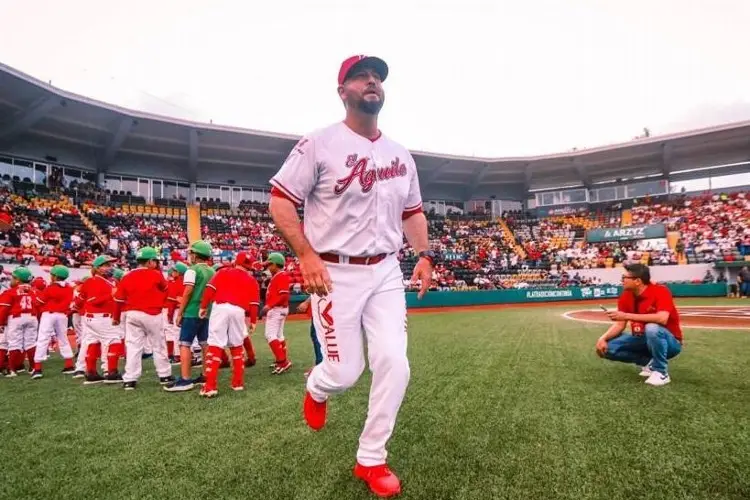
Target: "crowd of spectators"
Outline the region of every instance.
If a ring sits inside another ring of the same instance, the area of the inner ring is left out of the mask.
[[[682,197],[675,201],[641,205],[632,209],[633,224],[665,224],[668,231],[678,231],[681,236],[678,253],[685,253],[689,262],[707,262],[740,260],[750,254],[750,198],[745,192],[727,194],[708,194],[701,196],[688,198]]]
[[[78,267],[90,263],[95,256],[103,250],[101,243],[82,221],[78,210],[68,198],[52,194],[41,196],[29,196],[12,192],[4,187],[0,192],[0,211],[12,215],[12,226],[0,234],[0,258],[3,262],[29,265],[34,264],[46,266],[61,264],[71,267]]]
[[[621,226],[620,211],[585,212],[539,217],[527,212],[506,212],[501,219],[493,219],[487,213],[445,217],[428,213],[430,242],[442,257],[435,268],[431,285],[432,290],[524,288],[542,286],[555,287],[596,284],[576,274],[579,269],[608,268],[626,262],[638,261],[652,265],[671,265],[684,261],[699,262],[740,259],[750,255],[750,199],[743,193],[641,203],[631,210],[632,225],[666,224],[668,231],[679,231],[682,235],[675,250],[669,247],[666,238],[623,242],[587,243],[584,236],[589,229]],[[155,247],[162,253],[166,265],[187,258],[187,216],[184,208],[120,205],[94,185],[82,183],[74,188],[89,199],[77,208],[70,197],[59,191],[37,195],[13,192],[8,186],[0,189],[0,210],[13,214],[13,227],[0,234],[1,258],[4,262],[52,264],[62,263],[72,267],[87,266],[95,255],[105,251],[121,259],[122,265],[131,265],[138,248],[146,245]],[[302,291],[299,265],[276,230],[265,203],[243,202],[235,208],[203,202],[201,212],[201,236],[215,248],[215,262],[230,261],[239,250],[252,252],[260,263],[269,252],[280,251],[288,255],[287,270],[292,276],[292,292]],[[407,282],[418,259],[406,241],[399,255]],[[91,222],[99,231],[90,231],[83,219]]]

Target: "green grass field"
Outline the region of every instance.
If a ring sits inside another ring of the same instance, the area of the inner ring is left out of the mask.
[[[634,366],[606,362],[595,357],[593,347],[604,326],[560,319],[560,313],[579,306],[552,305],[547,307],[410,316],[411,382],[390,447],[390,464],[404,482],[403,499],[750,499],[750,331],[687,330],[685,351],[671,366],[672,384],[661,389],[644,385]],[[150,360],[138,390],[127,394],[118,386],[86,386],[60,375],[58,358],[47,367],[45,380],[33,381],[26,376],[0,380],[0,438],[4,446],[0,468],[0,498],[319,499],[372,499],[364,484],[351,478],[358,436],[365,417],[369,379],[367,373],[353,390],[330,401],[328,426],[318,434],[307,429],[301,417],[304,372],[312,358],[306,322],[294,322],[287,329],[294,369],[282,377],[271,376],[266,367],[272,358],[259,333],[254,336],[260,363],[249,371],[247,390],[240,394],[228,390],[228,373],[223,374],[220,397],[206,402],[193,393],[168,395],[159,389]],[[691,301],[682,304],[717,304],[723,301]]]

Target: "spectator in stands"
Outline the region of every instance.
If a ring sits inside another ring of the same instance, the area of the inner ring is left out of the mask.
[[[618,301],[618,310],[608,311],[607,315],[614,323],[599,339],[596,344],[596,351],[599,356],[610,360],[636,364],[641,367],[640,375],[648,377],[645,383],[655,386],[663,386],[671,381],[668,371],[668,360],[676,356],[681,352],[682,338],[679,316],[670,291],[666,286],[651,283],[649,268],[642,264],[625,265],[625,271],[622,277],[623,291]],[[632,334],[622,334],[630,321]]]

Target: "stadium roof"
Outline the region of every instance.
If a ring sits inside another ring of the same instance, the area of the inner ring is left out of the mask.
[[[0,63],[0,150],[13,154],[26,153],[43,160],[51,147],[57,162],[104,172],[157,177],[195,182],[263,186],[281,164],[299,136],[182,120],[119,107],[59,89]],[[591,186],[602,182],[651,176],[665,178],[675,171],[707,166],[750,161],[750,121],[675,134],[637,139],[625,143],[562,153],[528,157],[496,158],[467,157],[412,150],[419,172],[425,198],[465,199],[490,197],[521,199],[526,191],[571,185]],[[747,164],[733,171],[748,171]]]

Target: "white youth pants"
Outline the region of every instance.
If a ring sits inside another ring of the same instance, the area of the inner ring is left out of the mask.
[[[125,329],[126,335],[126,364],[123,382],[136,381],[140,378],[142,371],[142,355],[148,342],[153,350],[153,360],[158,377],[168,377],[171,373],[171,366],[168,359],[166,348],[166,342],[163,335],[162,314],[150,315],[144,312],[131,310],[127,312]]]
[[[275,340],[284,341],[284,330],[285,322],[289,312],[288,307],[274,307],[268,311],[265,323],[265,336],[268,342]]]
[[[393,431],[398,413],[410,378],[410,371],[407,355],[406,306],[402,274],[397,257],[393,254],[375,265],[325,264],[333,282],[333,292],[326,297],[313,295],[311,305],[316,332],[323,351],[324,362],[314,367],[307,381],[307,389],[315,400],[322,402],[331,395],[345,390],[356,383],[365,367],[363,333],[367,341],[369,364],[372,375],[367,418],[360,438],[357,459],[364,467],[385,464],[387,456],[386,445]]]
[[[21,314],[20,316],[7,318],[6,337],[8,346],[8,350],[18,350],[25,351],[35,347],[37,338],[38,324],[36,316],[29,314]]]
[[[232,304],[227,303],[213,304],[209,318],[208,345],[222,348],[242,346],[246,333],[245,318],[245,313],[244,309]]]
[[[67,315],[63,313],[56,313],[44,312],[41,316],[34,360],[37,363],[44,361],[47,356],[50,341],[54,337],[56,338],[59,346],[60,352],[63,358],[68,359],[73,358],[73,352],[69,343],[67,333]]]

